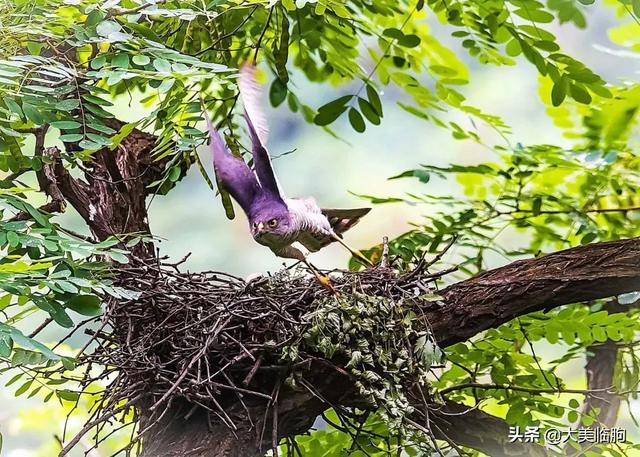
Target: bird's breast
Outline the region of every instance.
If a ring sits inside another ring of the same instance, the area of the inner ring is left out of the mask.
[[[275,248],[287,246],[294,242],[296,240],[296,236],[293,234],[289,234],[285,235],[276,233],[267,233],[269,232],[253,236],[255,237],[253,238],[260,244],[271,248]]]

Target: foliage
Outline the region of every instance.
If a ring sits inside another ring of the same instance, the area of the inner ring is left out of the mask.
[[[473,275],[499,263],[579,244],[637,236],[640,179],[637,143],[640,89],[635,82],[613,86],[563,50],[553,32],[556,23],[570,23],[583,30],[591,9],[612,8],[622,23],[608,33],[612,41],[634,53],[640,49],[638,0],[610,0],[599,6],[592,0],[391,1],[338,0],[176,1],[13,0],[0,6],[4,37],[0,50],[0,168],[5,174],[0,191],[3,210],[0,225],[0,366],[18,372],[8,383],[17,387],[16,395],[55,395],[61,402],[77,400],[61,373],[74,369],[72,354],[50,348],[25,328],[26,317],[39,316],[64,328],[72,327],[77,314],[91,319],[101,312],[99,296],[129,297],[127,291],[113,287],[106,270],[107,261],[127,262],[126,247],[117,238],[94,242],[61,227],[34,205],[33,190],[20,180],[41,170],[46,160],[30,136],[50,131],[46,141],[61,146],[64,166],[75,173],[85,171],[85,164],[100,150],[114,150],[136,126],[158,135],[154,156],[165,163],[165,176],[151,185],[159,194],[169,191],[193,163],[213,188],[195,150],[206,139],[199,127],[204,106],[227,132],[234,152],[242,155],[234,74],[243,61],[259,60],[269,83],[269,100],[274,107],[284,106],[327,131],[343,116],[357,133],[384,122],[389,103],[450,132],[453,138],[484,143],[477,130],[464,128],[457,120],[462,115],[489,126],[506,139],[505,145],[489,146],[496,156],[492,162],[436,167],[426,164],[399,174],[392,179],[414,179],[415,190],[405,197],[369,196],[372,202],[429,204],[434,210],[411,231],[390,242],[391,252],[408,262],[437,251],[452,235],[459,235],[457,263],[462,276]],[[579,409],[575,401],[561,402],[538,389],[559,389],[568,383],[557,374],[560,367],[585,354],[590,344],[610,340],[626,344],[618,359],[617,388],[623,392],[636,390],[640,363],[632,350],[638,328],[636,311],[607,315],[600,302],[573,305],[548,313],[535,313],[490,331],[477,340],[447,349],[448,367],[432,382],[434,393],[449,388],[450,398],[475,404],[487,403],[513,425],[575,423]],[[511,145],[509,123],[468,103],[464,91],[474,75],[463,61],[467,54],[486,66],[530,64],[540,77],[540,94],[552,118],[574,145],[569,149],[553,145]],[[319,442],[328,449],[351,449],[353,455],[392,455],[401,444],[376,414],[363,425],[380,439],[364,453],[342,429],[330,428],[299,440],[299,446],[310,456]],[[338,86],[324,105],[314,108],[299,88],[304,81]],[[141,117],[118,124],[114,101],[137,99],[147,110]],[[533,348],[538,341],[557,345],[565,354],[542,368]],[[457,177],[462,193],[434,196],[429,187],[435,180]],[[530,390],[459,388],[455,386],[489,380],[498,385],[516,386]],[[443,27],[452,34],[453,46],[436,36]],[[368,251],[373,258],[382,255],[380,245]]]
[[[328,358],[343,358],[346,362],[344,366],[356,380],[355,385],[363,399],[371,406],[381,411],[380,416],[391,430],[396,431],[402,427],[404,419],[411,414],[413,409],[404,392],[407,387],[416,383],[424,386],[432,365],[439,363],[441,352],[427,329],[428,324],[418,317],[413,310],[416,306],[413,299],[395,301],[378,297],[371,297],[356,293],[348,296],[327,299],[317,304],[317,308],[304,318],[312,323],[304,335],[305,347],[314,349]],[[415,297],[416,303],[426,299],[435,301],[436,297],[427,294]]]

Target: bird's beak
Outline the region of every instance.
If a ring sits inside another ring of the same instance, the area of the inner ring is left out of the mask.
[[[264,225],[261,221],[259,224],[258,222],[257,228],[258,232],[262,232],[264,229]]]

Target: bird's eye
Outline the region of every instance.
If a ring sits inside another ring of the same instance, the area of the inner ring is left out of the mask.
[[[274,219],[269,220],[267,223],[268,227],[274,229],[272,228],[276,228],[278,225],[278,220],[274,218]]]

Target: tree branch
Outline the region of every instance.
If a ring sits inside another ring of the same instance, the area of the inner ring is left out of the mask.
[[[468,280],[457,283],[441,291],[444,304],[436,309],[429,309],[426,313],[439,344],[444,347],[466,340],[483,331],[497,326],[522,315],[567,304],[582,302],[610,297],[640,289],[640,238],[587,245],[569,249],[537,258],[517,261],[503,267],[488,271]]]
[[[595,391],[584,399],[583,415],[596,416],[596,424],[593,425],[610,428],[615,426],[621,399],[620,395],[615,387],[614,376],[619,352],[618,344],[610,339],[601,344],[595,344],[588,347],[586,356],[587,362],[585,367],[588,389]],[[630,307],[621,305],[615,299],[604,305],[603,309],[610,313],[626,312]]]
[[[492,457],[543,457],[548,455],[544,447],[536,443],[510,442],[509,437],[509,425],[503,420],[475,408],[453,402],[448,402],[444,405],[432,406],[429,417],[433,426],[434,435],[439,439],[453,442],[460,446],[478,450]]]
[[[587,388],[594,391],[585,397],[582,410],[582,417],[595,417],[595,421],[590,428],[604,427],[609,428],[615,427],[622,397],[615,385],[614,378],[619,352],[618,344],[609,338],[607,341],[587,347],[585,372],[587,380]],[[603,309],[612,314],[627,311],[632,306],[637,307],[640,303],[625,306],[620,304],[617,300],[611,300],[604,305]],[[567,455],[574,455],[581,452],[582,447],[577,448],[568,444],[565,449]]]

